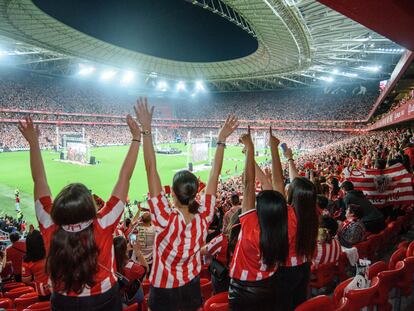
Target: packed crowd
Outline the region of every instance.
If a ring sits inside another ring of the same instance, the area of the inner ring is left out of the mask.
[[[205,185],[192,172],[182,171],[176,173],[170,187],[163,189],[158,173],[153,139],[152,112],[143,98],[136,107],[136,115],[139,125],[129,116],[127,120],[130,146],[111,197],[106,203],[98,197],[92,196],[87,188],[80,184],[69,184],[52,200],[40,152],[41,143],[30,118],[19,124],[19,129],[30,147],[31,166],[35,189],[35,205],[40,231],[32,230],[26,240],[26,255],[22,260],[20,277],[25,281],[34,281],[39,295],[45,300],[50,299],[55,310],[70,310],[75,307],[79,310],[120,310],[121,306],[144,301],[142,282],[150,282],[148,304],[150,310],[195,310],[201,306],[200,275],[203,265],[209,265],[214,293],[227,292],[231,310],[292,310],[307,299],[311,267],[330,262],[337,263],[341,253],[384,228],[386,219],[405,212],[403,208],[378,209],[342,175],[345,168],[385,168],[401,162],[410,173],[414,165],[414,146],[413,129],[407,128],[369,133],[356,137],[331,139],[332,144],[296,158],[291,150],[293,138],[280,136],[271,130],[267,136],[271,157],[268,163],[255,163],[255,149],[252,131],[237,129],[239,122],[231,115],[217,134],[217,147],[209,179]],[[133,169],[142,143],[149,190],[148,210],[138,202],[138,211],[135,216],[129,213],[121,221]],[[219,179],[226,146],[231,137],[235,137],[243,147],[246,160],[242,175],[225,180]],[[302,141],[313,139],[294,132]],[[283,165],[279,153],[279,146],[283,151]],[[35,255],[29,249],[43,250]],[[314,136],[316,141],[323,137]]]
[[[58,126],[58,133],[82,133],[83,128],[88,141],[92,146],[125,145],[129,143],[128,134],[128,128],[124,126],[98,125],[62,125]],[[319,148],[330,143],[347,138],[350,134],[346,132],[314,131],[279,131],[278,134],[283,141],[287,142],[295,148],[305,150]],[[156,129],[157,134],[154,134],[157,144],[168,143],[172,143],[178,140],[184,143],[188,142],[188,132],[191,132],[191,139],[210,138],[210,132],[215,133],[216,129],[212,128],[189,127],[183,128],[169,128],[161,127]],[[20,136],[14,123],[0,123],[0,149],[7,151],[12,150],[20,150],[28,147],[24,139]],[[41,124],[39,127],[42,134],[40,141],[40,145],[42,149],[52,149],[58,145],[62,145],[61,135],[57,137],[57,125],[51,125]],[[236,135],[228,141],[231,144],[237,144],[238,142]],[[265,131],[259,129],[256,134],[263,138]]]
[[[337,120],[346,119],[355,120],[364,119],[378,94],[374,84],[363,88],[369,90],[365,92],[356,92],[361,86],[353,86],[319,89],[305,89],[271,92],[232,94],[218,94],[201,95],[195,99],[174,98],[161,98],[155,97],[151,100],[159,107],[155,117],[186,119],[222,119],[223,114],[236,113],[241,119],[256,120]],[[37,110],[54,112],[86,113],[95,114],[124,115],[129,112],[129,104],[134,101],[134,97],[123,89],[109,88],[105,85],[98,86],[81,80],[71,79],[59,79],[40,76],[32,73],[13,71],[6,71],[1,73],[0,86],[0,108],[7,108]],[[42,116],[43,119],[68,120],[76,120],[76,116]],[[97,121],[95,117],[88,116],[84,121]],[[9,112],[5,117],[14,117]]]

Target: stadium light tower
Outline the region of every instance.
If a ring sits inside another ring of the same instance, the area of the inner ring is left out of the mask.
[[[117,73],[113,70],[106,70],[103,72],[102,73],[100,77],[101,80],[106,81],[111,80],[116,74]]]
[[[130,71],[127,71],[123,76],[123,78],[121,80],[121,84],[125,86],[131,84],[133,81],[135,76],[134,72]]]
[[[184,81],[179,81],[176,86],[176,90],[180,92],[181,91],[185,91],[186,89],[186,85]]]

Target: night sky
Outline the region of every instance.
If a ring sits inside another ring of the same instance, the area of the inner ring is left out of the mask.
[[[33,0],[35,4],[45,12],[60,21],[82,32],[112,44],[132,50],[155,56],[174,60],[207,62],[234,59],[248,55],[257,50],[257,43],[255,39],[239,27],[219,16],[183,0]]]

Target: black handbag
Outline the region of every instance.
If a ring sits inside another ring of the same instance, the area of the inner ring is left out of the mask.
[[[212,261],[209,266],[209,272],[219,281],[223,281],[228,275],[228,271],[227,267],[217,260],[213,258]]]

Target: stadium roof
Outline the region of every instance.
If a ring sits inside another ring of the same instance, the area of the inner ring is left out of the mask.
[[[220,62],[181,62],[154,57],[112,45],[82,33],[60,22],[43,12],[30,0],[0,0],[0,33],[2,40],[8,48],[7,54],[14,56],[15,66],[61,75],[71,75],[77,70],[80,62],[86,61],[97,65],[108,66],[122,70],[128,69],[136,71],[149,79],[160,78],[177,81],[179,80],[190,81],[201,79],[207,83],[211,91],[231,91],[266,90],[318,85],[331,82],[350,83],[387,79],[398,61],[404,49],[386,38],[321,4],[315,0],[184,0],[201,7],[234,23],[256,38],[258,42],[258,49],[250,55],[238,59]]]

